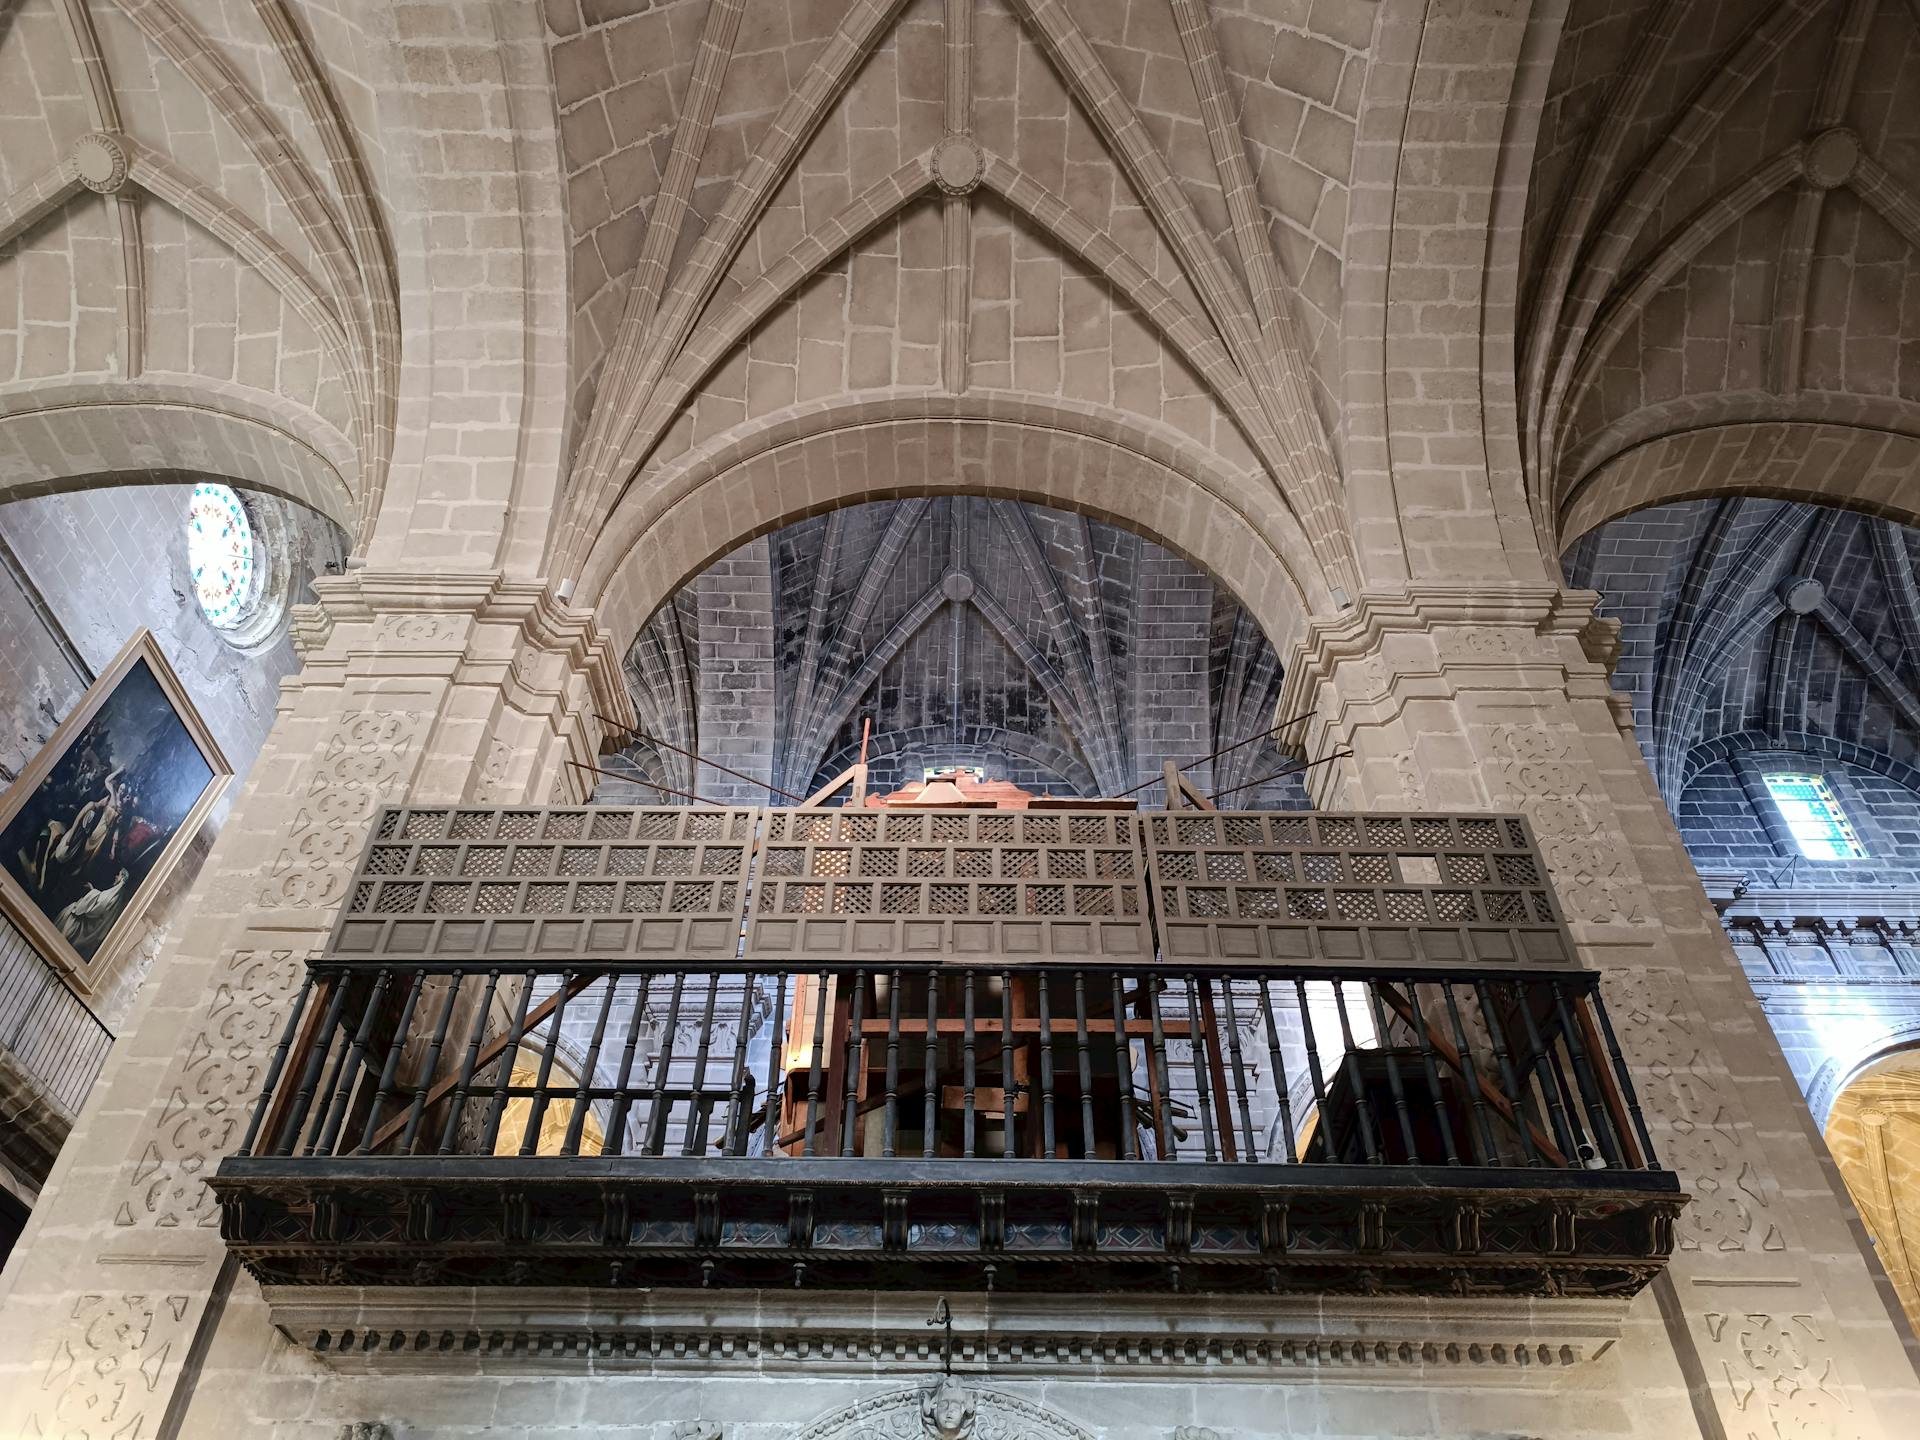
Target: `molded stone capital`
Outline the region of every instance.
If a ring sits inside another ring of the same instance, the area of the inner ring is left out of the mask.
[[[1619,655],[1619,623],[1595,613],[1599,594],[1546,584],[1519,583],[1507,586],[1434,584],[1393,591],[1369,591],[1341,615],[1313,619],[1289,658],[1278,714],[1288,716],[1320,708],[1321,688],[1333,683],[1344,690],[1357,679],[1360,694],[1381,692],[1404,681],[1446,681],[1449,689],[1476,669],[1544,665],[1560,667],[1564,683],[1584,671],[1603,685]]]
[[[328,671],[377,665],[383,673],[399,673],[411,664],[424,674],[460,673],[464,667],[493,666],[531,690],[565,689],[569,676],[582,678],[595,729],[606,722],[632,728],[635,717],[617,651],[591,610],[564,605],[545,581],[510,579],[499,571],[424,573],[356,568],[344,575],[315,578],[316,603],[295,608],[293,628],[296,647],[307,667],[301,682]]]

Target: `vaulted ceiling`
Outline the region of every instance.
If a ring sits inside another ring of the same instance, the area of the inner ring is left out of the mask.
[[[1676,495],[1828,493],[1858,508],[1912,515],[1920,422],[1920,0],[1560,0],[1485,9],[1378,0],[485,0],[453,5],[350,0],[8,0],[0,32],[0,496],[51,483],[210,471],[296,497],[349,525],[370,561],[500,565],[576,586],[624,643],[672,588],[748,535],[853,500],[940,490],[992,491],[1124,518],[1220,573],[1283,645],[1296,621],[1399,579],[1541,579],[1521,491],[1547,554],[1608,516]]]
[[[1826,1132],[1827,1141],[1862,1218],[1874,1239],[1877,1254],[1912,1325],[1920,1330],[1920,1051],[1910,1049],[1884,1057],[1851,1081],[1835,1102]]]
[[[1747,749],[1794,751],[1860,764],[1920,788],[1920,530],[1840,509],[1744,497],[1688,502],[1650,509],[1600,527],[1578,541],[1566,557],[1569,582],[1603,592],[1604,609],[1622,622],[1622,654],[1614,682],[1632,694],[1642,748],[1671,808],[1703,769]]]
[[[1913,0],[1572,0],[1559,37],[1528,194],[1519,395],[1527,471],[1541,523],[1568,540],[1595,522],[1661,495],[1826,492],[1837,500],[1893,513],[1920,459],[1920,33],[1920,4]]]
[[[1203,451],[1226,472],[1258,477],[1262,506],[1290,515],[1316,565],[1354,585],[1332,447],[1348,181],[1374,7],[1363,0],[1324,0],[1310,7],[1217,5],[1204,0],[697,0],[644,5],[549,4],[573,244],[573,474],[555,570],[585,568],[606,516],[641,487],[667,491],[674,468],[726,433],[905,395],[957,397],[967,415],[1038,401],[1106,432],[1163,432]]]
[[[255,481],[317,508],[361,536],[378,501],[391,448],[399,357],[398,280],[373,174],[350,105],[368,102],[352,84],[356,31],[285,0],[13,0],[0,8],[0,457],[0,496],[31,491],[58,454],[64,474],[103,477],[193,466]]]
[[[1282,677],[1277,654],[1249,615],[1193,567],[1136,534],[1069,513],[1003,500],[947,498],[879,502],[795,523],[729,556],[656,613],[631,649],[628,680],[645,735],[617,765],[689,794],[703,784],[735,791],[724,775],[699,773],[693,755],[729,756],[794,794],[807,795],[854,761],[869,721],[877,786],[918,779],[926,766],[961,762],[1055,794],[1120,794],[1158,778],[1163,760],[1200,761],[1211,750],[1234,747],[1189,777],[1246,805],[1275,803],[1299,795],[1297,783],[1264,783],[1284,763],[1276,746],[1259,738],[1272,726]],[[772,722],[749,758],[734,738],[743,702]],[[746,673],[758,660],[767,680]]]

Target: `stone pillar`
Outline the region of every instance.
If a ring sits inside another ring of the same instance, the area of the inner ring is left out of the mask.
[[[730,775],[705,763],[699,767],[693,789],[704,798],[720,804],[768,804],[773,765],[777,676],[774,652],[772,575],[768,540],[763,536],[736,550],[703,572],[695,583],[698,610],[697,731],[699,753],[740,774]]]
[[[233,1282],[205,1178],[239,1141],[307,956],[322,945],[377,806],[406,799],[493,804],[566,800],[583,791],[564,762],[590,763],[599,748],[594,712],[632,722],[617,659],[586,613],[560,607],[542,585],[485,572],[442,576],[361,571],[314,582],[322,603],[298,612],[295,628],[305,667],[284,683],[278,717],[233,813],[210,851],[188,915],[177,925],[51,1177],[0,1286],[0,1435],[148,1440],[158,1432],[201,1325]]]
[[[1401,593],[1368,593],[1340,617],[1315,621],[1291,660],[1279,713],[1316,712],[1307,752],[1354,751],[1343,777],[1315,777],[1322,804],[1336,795],[1359,807],[1523,811],[1532,822],[1585,963],[1607,973],[1604,991],[1664,1161],[1695,1197],[1681,1217],[1672,1269],[1636,1301],[1637,1343],[1656,1351],[1664,1327],[1705,1435],[1858,1437],[1907,1435],[1920,1391],[1843,1195],[1786,1065],[1634,741],[1630,700],[1608,687],[1616,627],[1594,616],[1594,594],[1521,583],[1416,587]]]
[[[1184,766],[1209,752],[1212,733],[1208,665],[1211,638],[1212,588],[1209,579],[1150,541],[1139,545],[1130,663],[1135,782],[1158,780],[1168,759]],[[1187,778],[1204,792],[1211,788],[1212,767],[1209,762],[1187,772]],[[1158,805],[1164,796],[1162,784],[1140,792],[1142,807]]]

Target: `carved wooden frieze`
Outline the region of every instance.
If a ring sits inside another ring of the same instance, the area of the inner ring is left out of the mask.
[[[554,809],[477,809],[418,807],[385,810],[353,879],[328,949],[335,958],[494,960],[531,959],[728,959],[736,952],[758,813],[750,808],[621,807]]]
[[[1163,960],[1170,962],[1281,962],[1287,964],[1383,964],[1408,968],[1553,966],[1574,964],[1575,951],[1547,883],[1547,870],[1524,819],[1515,816],[1377,815],[1261,811],[1154,813],[1142,820]]]
[[[754,960],[945,958],[970,962],[1067,960],[1150,961],[1154,956],[1135,815],[1125,812],[769,810],[745,952]]]
[[[812,961],[949,959],[976,964],[1079,961],[1204,962],[1497,968],[1572,965],[1575,956],[1530,829],[1521,817],[1191,811],[1171,813],[630,807],[522,809],[414,807],[384,811],[352,881],[329,947],[333,959],[491,961],[540,960]]]
[[[418,1157],[399,1168],[327,1173],[303,1158],[229,1157],[210,1183],[219,1200],[223,1239],[261,1283],[279,1286],[538,1286],[815,1293],[955,1289],[1013,1294],[1620,1296],[1635,1294],[1665,1266],[1682,1197],[1670,1172],[1526,1170],[1523,1184],[1511,1172],[1461,1167],[1306,1165],[1232,1166],[1043,1162],[1003,1189],[1004,1160],[884,1161],[636,1156],[611,1168],[532,1157]]]

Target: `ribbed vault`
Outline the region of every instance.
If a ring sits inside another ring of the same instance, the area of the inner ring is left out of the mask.
[[[1912,1325],[1920,1329],[1920,1051],[1911,1048],[1881,1058],[1849,1082],[1836,1101],[1825,1131],[1828,1144],[1875,1244],[1876,1252]]]
[[[1920,358],[1910,341],[1920,309],[1920,10],[1907,0],[1777,0],[1728,6],[1679,0],[1572,0],[1560,36],[1529,192],[1519,391],[1524,461],[1537,521],[1551,550],[1617,513],[1666,500],[1742,491],[1849,504],[1912,523],[1920,511]]]
[[[860,408],[916,395],[964,400],[977,409],[1051,407],[1099,416],[1095,427],[1199,452],[1207,487],[1261,521],[1293,568],[1295,593],[1319,604],[1358,585],[1329,425],[1337,394],[1345,194],[1373,7],[1351,0],[1316,5],[1307,18],[1179,0],[1116,7],[1090,0],[860,0],[838,7],[784,0],[687,0],[632,16],[558,6],[553,51],[573,235],[573,467],[549,568],[597,601],[664,510],[665,488],[702,449],[810,407]],[[735,541],[786,517],[751,501],[734,509]],[[691,575],[715,550],[671,559]],[[1041,488],[999,475],[1004,492]]]
[[[1235,804],[1266,804],[1299,793],[1291,785],[1258,783],[1283,764],[1275,744],[1256,740],[1272,727],[1282,677],[1278,658],[1256,621],[1206,575],[1148,540],[1104,521],[1009,500],[947,496],[865,504],[791,524],[725,558],[657,610],[629,651],[628,680],[644,732],[614,765],[676,790],[747,799],[738,778],[695,765],[696,751],[796,795],[809,793],[856,760],[867,724],[876,784],[888,789],[940,764],[974,765],[1038,791],[1086,795],[1123,793],[1156,776],[1165,760],[1192,761],[1247,737],[1257,738],[1193,772],[1197,784],[1233,790]]]
[[[364,538],[379,505],[392,446],[399,368],[399,281],[386,221],[336,67],[356,38],[345,25],[320,38],[288,0],[22,0],[0,15],[0,91],[9,97],[5,144],[0,146],[0,499],[61,486],[206,472],[314,506]]]
[[[1632,692],[1643,750],[1670,805],[1677,810],[1688,787],[1705,771],[1746,752],[1797,752],[1851,764],[1911,785],[1920,779],[1920,530],[1829,507],[1743,497],[1663,506],[1600,527],[1578,540],[1566,556],[1568,580],[1603,592],[1607,610],[1622,621],[1622,655],[1615,682]]]

